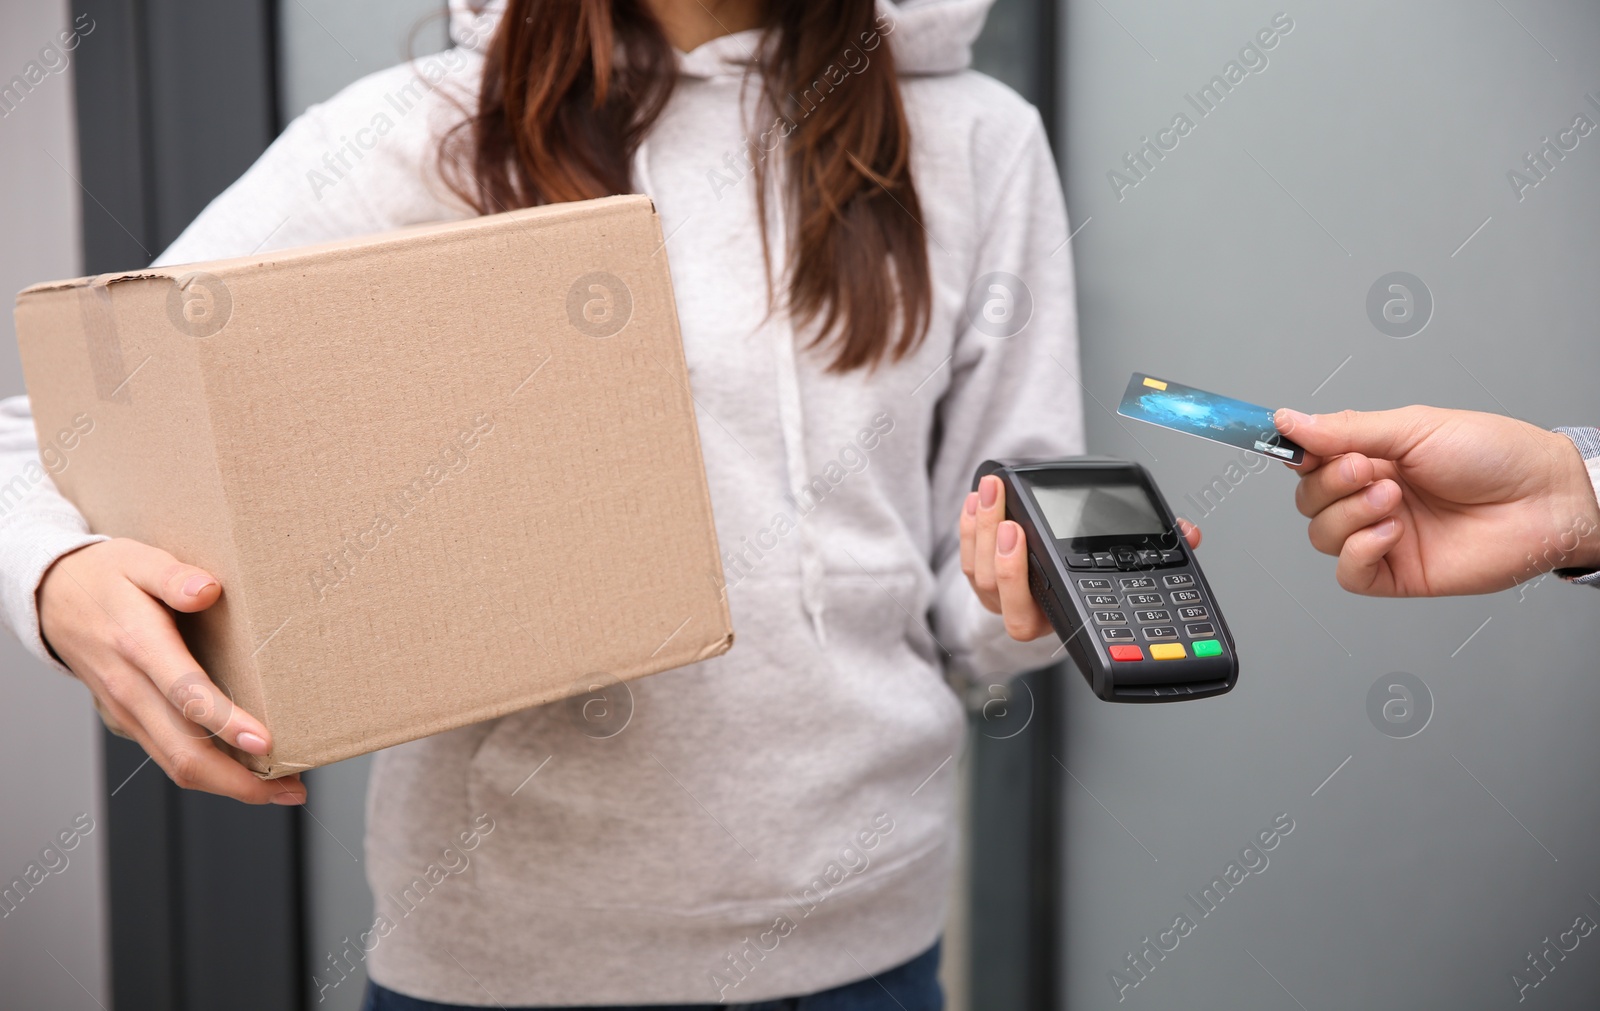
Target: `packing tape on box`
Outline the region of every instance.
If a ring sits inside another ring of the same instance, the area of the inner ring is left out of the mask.
[[[102,275],[78,288],[78,304],[90,363],[98,399],[102,402],[131,403],[121,342],[113,311],[110,286]]]

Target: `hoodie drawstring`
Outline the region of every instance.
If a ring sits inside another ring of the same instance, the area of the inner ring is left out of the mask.
[[[635,153],[634,164],[634,173],[640,193],[650,197],[654,203],[654,188],[649,169],[649,142],[647,138],[640,143]]]
[[[823,560],[815,524],[808,520],[804,500],[809,491],[808,466],[805,451],[805,422],[800,390],[795,333],[791,316],[785,312],[773,314],[779,318],[768,324],[774,358],[778,412],[783,445],[786,481],[797,528],[802,606],[810,620],[819,644],[825,644],[825,589]],[[781,201],[772,201],[769,217],[772,246],[781,258],[788,255],[786,224]],[[649,141],[644,140],[636,152],[634,169],[639,191],[653,199],[653,181],[650,174]],[[774,188],[780,194],[784,192],[779,178]]]
[[[805,452],[805,430],[797,361],[796,338],[792,318],[785,309],[778,325],[771,326],[780,426],[783,441],[789,497],[796,513],[802,606],[810,619],[819,644],[826,643],[824,616],[825,606],[824,566],[816,530],[802,502],[809,491],[808,468]],[[781,199],[770,202],[776,213],[770,214],[773,245],[785,259],[789,253],[784,210]],[[777,193],[784,193],[780,168],[774,173]],[[780,282],[787,271],[778,271]]]

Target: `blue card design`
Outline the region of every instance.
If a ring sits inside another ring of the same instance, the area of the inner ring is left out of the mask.
[[[1304,449],[1278,433],[1273,422],[1273,412],[1267,408],[1140,373],[1134,373],[1118,409],[1119,415],[1299,466],[1304,458]]]

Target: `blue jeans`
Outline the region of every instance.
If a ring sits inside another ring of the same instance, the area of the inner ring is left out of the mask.
[[[810,995],[748,1004],[645,1005],[558,1009],[554,1008],[506,1008],[505,1011],[710,1011],[714,1009],[733,1008],[745,1011],[942,1011],[944,1004],[942,991],[936,977],[941,947],[937,944],[908,962],[868,979]],[[482,1011],[468,1006],[443,1004],[404,996],[369,981],[362,1006],[363,1011]]]

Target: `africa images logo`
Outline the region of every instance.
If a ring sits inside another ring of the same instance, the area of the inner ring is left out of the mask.
[[[618,276],[607,272],[592,272],[579,277],[569,290],[566,300],[566,308],[569,321],[575,329],[593,338],[608,338],[620,332],[631,319],[633,304],[630,289]]]

